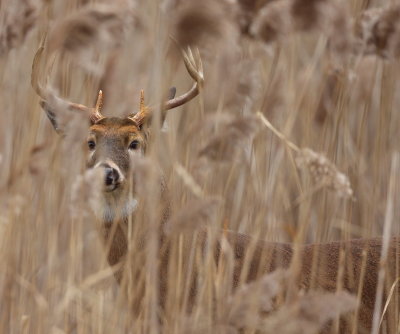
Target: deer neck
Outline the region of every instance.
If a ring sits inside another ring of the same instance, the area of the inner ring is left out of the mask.
[[[106,201],[104,207],[102,214],[102,220],[106,225],[111,223],[117,220],[122,221],[127,221],[128,218],[134,214],[137,209],[138,205],[138,200],[135,198],[131,198],[121,201]]]
[[[103,201],[102,209],[97,211],[98,219],[101,221],[103,241],[106,247],[108,263],[112,266],[122,264],[121,268],[114,274],[118,282],[122,277],[123,266],[128,248],[129,239],[128,238],[128,223],[135,224],[136,218],[136,213],[140,211],[140,200],[131,194],[123,198],[116,196],[104,196]],[[160,242],[164,241],[163,234],[163,226],[170,216],[170,209],[168,191],[163,178],[160,183],[160,203],[162,210],[160,213]],[[146,238],[145,234],[142,239],[141,242]]]

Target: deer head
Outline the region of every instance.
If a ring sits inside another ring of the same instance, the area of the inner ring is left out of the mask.
[[[40,104],[57,132],[63,134],[66,130],[59,124],[57,116],[60,113],[56,110],[61,106],[69,112],[83,113],[87,116],[89,126],[88,130],[87,145],[88,154],[87,163],[88,168],[100,168],[104,170],[103,177],[103,191],[106,197],[111,197],[115,200],[127,194],[130,166],[131,154],[144,154],[148,143],[148,126],[154,112],[158,107],[161,112],[161,119],[164,120],[168,110],[182,105],[196,97],[203,82],[203,72],[201,60],[197,53],[197,63],[190,49],[182,52],[184,62],[187,70],[195,82],[191,89],[179,97],[175,97],[175,88],[171,89],[167,101],[156,107],[146,106],[144,99],[144,92],[141,91],[139,110],[124,117],[106,117],[102,115],[103,95],[101,90],[98,95],[97,101],[94,107],[90,107],[64,100],[58,96],[51,90],[42,86],[38,79],[38,65],[45,48],[41,47],[37,52],[33,62],[31,82],[34,89],[41,99]]]

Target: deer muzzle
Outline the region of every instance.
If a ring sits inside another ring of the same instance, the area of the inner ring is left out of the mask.
[[[96,167],[105,169],[104,170],[104,191],[109,192],[115,191],[115,190],[119,188],[122,183],[123,183],[124,179],[123,175],[120,169],[116,164],[111,161],[105,161],[107,162],[103,162],[99,163]]]

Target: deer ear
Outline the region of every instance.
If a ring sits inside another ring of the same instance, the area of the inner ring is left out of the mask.
[[[176,87],[171,87],[169,90],[168,96],[168,100],[170,100],[174,98],[176,94]]]
[[[70,102],[67,102],[60,98],[54,95],[51,96],[49,100],[43,99],[40,102],[40,106],[45,112],[47,116],[54,128],[56,132],[60,134],[64,134],[64,127],[63,120],[59,120],[57,115],[57,111],[61,106],[61,110],[65,108],[69,112],[81,113],[87,117],[91,125],[104,118],[101,113],[103,102],[103,97],[102,92],[100,89],[97,99],[96,104],[94,108],[90,108],[83,105]]]
[[[58,134],[63,134],[64,132],[62,128],[61,128],[57,119],[56,113],[54,111],[51,107],[49,103],[43,100],[40,103],[41,108],[44,110],[53,127]]]
[[[65,125],[67,124],[64,124],[67,119],[66,117],[58,117],[59,112],[56,112],[56,109],[51,106],[47,101],[42,100],[40,103],[41,108],[45,111],[47,117],[50,121],[53,127],[58,134],[63,135],[65,134]],[[94,124],[91,118],[89,118],[90,124]]]
[[[168,98],[167,100],[169,101],[175,98],[176,92],[176,87],[171,87],[168,92]],[[166,113],[162,111],[161,114],[161,126],[163,126],[165,122],[166,117]]]

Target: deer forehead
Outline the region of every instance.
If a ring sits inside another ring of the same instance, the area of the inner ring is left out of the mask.
[[[90,134],[97,136],[105,137],[122,138],[120,139],[127,138],[140,138],[142,137],[139,129],[135,123],[131,120],[127,118],[119,118],[113,117],[111,118],[106,118],[102,119],[89,128]]]

